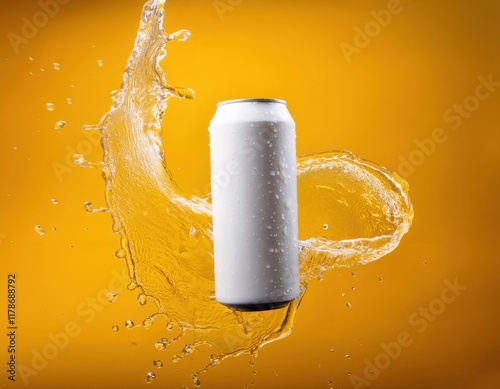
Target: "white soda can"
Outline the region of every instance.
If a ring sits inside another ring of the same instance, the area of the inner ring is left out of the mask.
[[[210,124],[212,208],[215,273],[215,292],[217,301],[225,305],[239,310],[252,311],[282,308],[299,295],[298,252],[298,227],[295,124],[283,100],[258,98],[225,101],[218,104],[216,113]]]

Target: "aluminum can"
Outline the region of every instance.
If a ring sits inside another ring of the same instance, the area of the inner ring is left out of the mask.
[[[295,125],[284,100],[262,98],[227,100],[218,104],[216,112],[210,123],[210,149],[215,282],[215,296],[218,302],[237,310],[252,311],[275,309],[284,307],[291,301],[299,296],[298,226]]]

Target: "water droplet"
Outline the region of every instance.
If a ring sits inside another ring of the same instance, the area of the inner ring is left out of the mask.
[[[334,349],[332,348],[330,348],[330,352],[333,353],[334,351]]]
[[[117,298],[118,298],[118,294],[115,292],[111,292],[113,291],[109,292],[108,292],[106,296],[107,296],[107,300],[109,303],[113,303],[116,302]]]
[[[161,351],[164,351],[166,349],[167,345],[167,343],[166,342],[162,340],[163,341],[157,341],[155,344],[155,348]]]
[[[271,266],[270,264],[266,264],[265,266],[268,270],[269,268],[270,270]]]
[[[351,359],[351,355],[349,354],[347,354],[345,355],[346,359]]]
[[[112,327],[112,331],[115,332],[117,332],[119,329],[118,325],[113,325]]]
[[[211,361],[211,365],[213,365],[214,366],[219,364],[220,362],[220,360],[217,355],[213,354],[212,353],[209,357]]]
[[[352,290],[356,290],[356,287],[354,286],[351,287]]]
[[[43,236],[45,234],[45,230],[43,226],[39,225],[36,225],[34,228],[37,234],[40,234],[38,235]]]
[[[349,302],[347,302],[346,305],[348,308],[351,308],[351,303]]]
[[[145,382],[149,384],[153,382],[156,377],[154,373],[153,372],[149,372],[146,374],[145,381]]]
[[[60,70],[60,64],[56,62],[53,63],[53,68],[56,70]]]
[[[103,168],[101,174],[102,178],[106,180],[108,177],[109,179],[110,173],[109,169],[103,166]]]
[[[355,277],[357,274],[356,272],[352,271],[351,274],[351,276]]]
[[[181,352],[185,355],[187,355],[193,352],[194,350],[194,349],[193,345],[189,344],[186,344]]]
[[[79,166],[85,168],[89,168],[88,163],[84,156],[80,154],[76,154],[74,155],[73,156],[73,162]]]
[[[280,374],[279,370],[278,372],[277,370],[275,373],[276,376],[279,376]]]
[[[51,231],[54,233],[58,231],[57,230],[56,227],[52,226],[54,227],[51,227]]]
[[[53,198],[51,199],[51,203],[55,205],[59,203],[58,202],[57,199]]]
[[[59,130],[63,129],[63,128],[67,123],[68,122],[62,120],[57,122],[54,128],[55,130]]]
[[[257,375],[257,371],[255,370],[254,369],[252,373],[254,374],[252,375]]]
[[[126,251],[124,249],[120,249],[115,252],[115,256],[119,258],[125,258],[126,256]]]
[[[29,56],[29,60],[32,61],[34,60],[33,57]]]
[[[168,35],[167,37],[167,41],[177,40],[179,42],[183,42],[190,38],[191,32],[188,30],[182,29],[184,30],[180,30]]]
[[[153,364],[156,368],[162,368],[164,365],[162,361],[160,360],[155,360],[154,359]]]
[[[326,224],[323,224],[323,228],[324,230],[328,230],[329,227],[328,224],[324,223]]]
[[[153,319],[151,317],[147,317],[143,322],[144,323],[142,323],[145,329],[150,329],[152,327],[153,323]]]
[[[176,354],[172,356],[172,362],[176,363],[182,359],[182,356],[177,354]]]
[[[138,303],[143,306],[147,304],[147,295],[143,293],[140,293],[138,296]]]
[[[103,65],[103,61],[100,59],[98,60],[97,61],[97,65],[100,67],[104,66]]]
[[[88,201],[84,203],[84,208],[87,213],[92,214],[94,212],[94,208],[92,203]]]
[[[379,282],[383,282],[383,278],[381,277],[379,277]]]
[[[166,327],[168,331],[172,331],[172,330],[174,326],[172,322],[170,322],[166,324]]]
[[[133,328],[134,326],[134,322],[131,320],[126,320],[125,323],[125,327],[129,330]]]
[[[54,104],[52,103],[46,103],[46,109],[49,111],[54,111]]]
[[[427,261],[424,260],[423,263],[425,265],[427,265]]]
[[[343,297],[346,295],[345,292],[342,292],[341,295]]]
[[[374,375],[375,374],[373,370],[371,369],[369,369],[369,375]]]
[[[67,98],[66,100],[67,104],[72,104],[72,99],[71,98]]]

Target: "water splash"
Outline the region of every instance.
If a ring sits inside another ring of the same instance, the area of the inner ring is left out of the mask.
[[[164,315],[170,326],[177,325],[182,333],[169,343],[176,342],[187,328],[194,333],[194,341],[183,349],[186,355],[202,344],[211,344],[216,350],[208,366],[192,375],[194,386],[199,386],[199,374],[227,357],[247,353],[255,355],[264,344],[287,336],[291,331],[294,315],[310,281],[319,277],[325,271],[334,267],[364,264],[377,259],[393,250],[410,227],[413,214],[406,182],[394,173],[347,152],[338,151],[301,157],[297,161],[299,200],[299,221],[301,296],[284,309],[262,312],[240,312],[229,309],[214,300],[214,285],[211,226],[211,206],[209,200],[188,194],[178,187],[166,166],[161,135],[161,121],[170,97],[190,99],[195,95],[189,88],[173,87],[167,83],[160,61],[166,54],[166,42],[186,40],[189,35],[185,30],[168,35],[163,32],[163,0],[151,0],[144,6],[139,30],[119,91],[114,94],[112,107],[99,124],[88,128],[100,130],[104,157],[102,166],[107,206],[112,216],[114,230],[121,236],[121,248],[116,255],[126,260],[131,280],[129,290],[141,287],[140,304],[149,296],[157,305],[159,312],[143,321],[144,328],[150,328],[156,315]],[[80,166],[89,167],[88,162],[77,156]],[[168,344],[162,341],[155,346],[163,350]]]

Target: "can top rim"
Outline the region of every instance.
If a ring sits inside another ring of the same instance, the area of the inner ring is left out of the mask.
[[[217,107],[228,104],[239,103],[245,103],[249,102],[254,103],[276,103],[285,104],[286,106],[286,101],[281,99],[269,98],[244,98],[240,99],[235,99],[223,101],[218,103]]]

